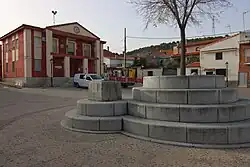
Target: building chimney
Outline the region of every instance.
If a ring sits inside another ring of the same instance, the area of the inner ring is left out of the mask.
[[[109,46],[107,46],[107,50],[109,51]]]

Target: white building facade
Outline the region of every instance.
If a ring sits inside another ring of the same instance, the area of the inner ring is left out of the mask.
[[[200,61],[201,71],[202,75],[210,75],[214,74],[219,75],[225,75],[225,79],[228,74],[228,81],[231,83],[229,84],[238,85],[239,78],[240,56],[240,44],[243,39],[243,37],[242,39],[244,33],[239,33],[234,35],[220,40],[214,43],[208,45],[200,50]]]

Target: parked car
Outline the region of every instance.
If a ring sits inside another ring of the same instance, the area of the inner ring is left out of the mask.
[[[88,74],[78,73],[74,75],[73,83],[74,81],[74,86],[80,88],[78,87],[87,88],[89,87],[89,82],[90,82],[94,80],[105,80],[102,77],[97,74]]]

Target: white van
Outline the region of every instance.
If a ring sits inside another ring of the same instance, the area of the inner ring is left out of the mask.
[[[89,82],[90,82],[94,80],[105,80],[102,77],[96,74],[88,74],[78,73],[74,75],[73,83],[74,81],[74,86],[79,88],[80,87],[84,88],[88,88],[89,84]]]

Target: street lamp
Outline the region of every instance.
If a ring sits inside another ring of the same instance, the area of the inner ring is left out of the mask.
[[[243,12],[243,25],[244,31],[246,31],[245,24],[245,15],[250,12],[250,10]]]
[[[141,65],[142,77],[143,80],[143,71],[144,65]]]
[[[51,78],[50,76],[51,87],[53,87],[53,58],[50,59],[51,71]]]
[[[52,12],[53,16],[53,24],[55,24],[55,16],[57,13],[58,12],[53,10]]]
[[[228,73],[229,75],[228,70],[228,62],[225,63],[226,67],[226,84],[227,88],[229,85],[228,81],[229,83],[228,78]]]

